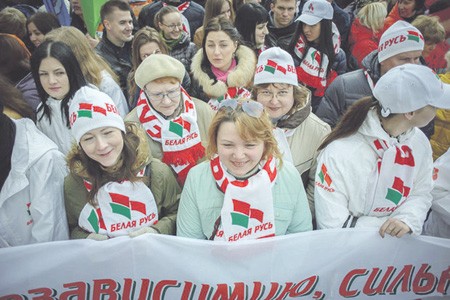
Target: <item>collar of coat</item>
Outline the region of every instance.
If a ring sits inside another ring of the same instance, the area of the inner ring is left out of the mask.
[[[304,89],[308,91],[307,96],[301,99],[295,99],[294,103],[297,103],[290,114],[285,118],[278,121],[276,125],[279,128],[292,129],[297,128],[300,124],[304,122],[311,112],[311,92],[306,88]]]
[[[132,132],[138,136],[139,140],[139,145],[137,149],[137,155],[135,163],[133,165],[133,170],[136,170],[136,173],[140,171],[144,167],[149,164],[152,157],[151,152],[144,129],[138,125],[134,124],[136,125],[131,127],[126,126],[127,130],[131,128]],[[89,176],[87,172],[86,168],[80,160],[75,161],[73,170],[70,170],[72,173],[86,179],[89,179]],[[67,161],[69,162],[76,157],[80,149],[76,143],[74,143],[71,150],[67,156]]]
[[[203,49],[200,49],[193,58],[192,63],[192,71],[194,79],[196,79],[203,90],[208,96],[208,97],[215,98],[222,96],[227,93],[228,87],[247,87],[252,80],[256,67],[256,57],[253,50],[243,45],[239,45],[236,51],[236,56],[237,64],[235,69],[228,74],[227,82],[217,81],[215,84],[213,79],[201,69],[201,62],[203,58]]]

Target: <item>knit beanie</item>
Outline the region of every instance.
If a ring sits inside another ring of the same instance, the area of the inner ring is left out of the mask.
[[[103,127],[116,127],[125,133],[125,125],[123,120],[118,111],[117,107],[108,95],[92,87],[84,86],[77,91],[74,96],[69,107],[69,113],[71,129],[72,134],[78,143],[79,143],[82,136],[91,130]]]
[[[135,82],[142,90],[146,84],[154,80],[165,77],[172,77],[177,78],[181,83],[183,79],[185,74],[185,70],[184,66],[181,62],[174,58],[168,55],[164,54],[152,54],[145,59],[137,68],[135,74]]]
[[[266,84],[273,83],[283,83],[292,85],[297,86],[298,84],[297,78],[297,74],[292,56],[284,50],[278,47],[273,47],[261,52],[258,60],[254,78],[254,85]]]
[[[406,52],[413,51],[423,51],[424,47],[424,39],[420,31],[409,23],[401,20],[402,21],[398,21],[389,27],[383,34],[380,39],[378,47],[378,59],[380,63],[385,60],[395,55]]]
[[[309,25],[315,25],[323,19],[332,20],[334,11],[331,4],[326,0],[309,0],[304,4],[301,15],[296,19],[302,22]]]

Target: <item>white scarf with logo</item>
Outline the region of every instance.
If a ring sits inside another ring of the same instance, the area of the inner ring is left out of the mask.
[[[214,238],[216,240],[236,241],[241,240],[257,239],[275,236],[275,222],[272,189],[277,175],[276,160],[272,156],[265,162],[261,162],[262,168],[255,174],[244,180],[238,180],[226,171],[217,155],[210,163],[212,172],[218,186],[225,195],[223,205],[221,212],[221,224]]]
[[[123,236],[140,228],[144,227],[148,227],[158,222],[158,211],[155,199],[150,189],[141,181],[135,182],[124,181],[120,182],[109,182],[102,186],[98,191],[96,197],[98,203],[96,207],[92,206],[89,202],[85,205],[80,214],[78,222],[80,227],[88,232],[102,234],[111,237]],[[88,181],[84,180],[85,186],[89,192],[92,186]],[[141,171],[138,176],[142,177],[145,172]]]
[[[181,86],[181,101],[183,101],[183,110],[179,116],[170,120],[166,120],[150,106],[144,92],[141,92],[137,105],[137,114],[142,125],[152,140],[161,143],[163,154],[162,161],[171,166],[178,176],[178,180],[183,183],[190,168],[194,167],[196,162],[204,156],[205,150],[201,142],[200,132],[197,122],[197,116],[194,102]]]
[[[367,138],[373,150],[378,154],[377,164],[370,177],[373,178],[371,188],[367,192],[367,199],[364,213],[367,215],[380,217],[389,215],[405,202],[413,186],[413,181],[415,162],[413,154],[409,146],[395,142],[392,138],[390,142],[380,139]]]

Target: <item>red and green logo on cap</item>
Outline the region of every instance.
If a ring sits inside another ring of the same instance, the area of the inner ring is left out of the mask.
[[[276,70],[277,70],[283,73],[284,74],[286,74],[286,68],[283,67],[278,65],[275,61],[267,59],[267,63],[264,67],[264,71],[270,72],[270,73],[274,74]]]
[[[106,116],[107,112],[105,108],[98,106],[96,106],[90,103],[80,103],[79,105],[79,109],[77,112],[77,116],[79,117],[83,117],[92,118],[92,113],[95,112],[100,113]]]
[[[246,202],[235,199],[232,199],[233,205],[233,212],[231,212],[232,224],[247,228],[248,228],[249,220],[251,219],[255,219],[262,223],[264,215],[263,211],[257,209],[251,208],[250,204]]]
[[[423,40],[423,37],[419,32],[410,30],[409,32],[408,30],[408,34],[407,36],[408,40],[412,40],[418,42],[420,42],[420,40]]]

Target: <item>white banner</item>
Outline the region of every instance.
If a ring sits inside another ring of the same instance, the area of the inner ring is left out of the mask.
[[[423,236],[417,237],[406,236],[400,239],[391,237],[381,238],[376,230],[358,229],[336,229],[315,231],[260,240],[234,243],[202,241],[170,236],[148,234],[134,239],[126,237],[115,238],[104,242],[80,240],[48,243],[0,249],[0,299],[94,299],[124,300],[133,299],[286,299],[294,298],[311,299],[422,299],[433,296],[447,298],[450,293],[450,240]]]

